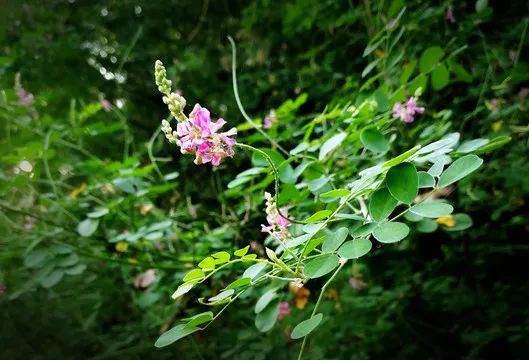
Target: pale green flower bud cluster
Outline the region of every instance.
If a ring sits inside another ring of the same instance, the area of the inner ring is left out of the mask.
[[[165,68],[163,64],[159,59],[155,63],[155,81],[159,91],[164,94],[163,101],[168,107],[173,117],[179,122],[187,120],[187,118],[183,112],[186,102],[185,98],[175,92],[171,92],[171,88],[172,82],[167,79],[167,73]]]
[[[166,70],[163,64],[159,59],[155,63],[155,78],[156,84],[158,87],[158,89],[162,94],[169,95],[171,91],[171,87],[172,83],[169,79],[168,81],[167,77]]]
[[[185,98],[178,94],[173,92],[168,95],[163,97],[163,101],[168,107],[170,111],[173,116],[178,121],[184,121],[188,119],[183,112],[186,102]]]
[[[165,136],[170,143],[174,143],[176,144],[178,138],[177,137],[177,132],[172,129],[169,122],[168,121],[164,119],[162,122],[161,130],[164,132]]]

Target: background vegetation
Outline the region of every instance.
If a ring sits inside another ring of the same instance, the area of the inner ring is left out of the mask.
[[[416,88],[422,87],[426,113],[412,124],[395,124],[390,154],[395,156],[419,143],[457,131],[463,139],[495,139],[502,146],[484,153],[485,166],[443,196],[473,219],[473,227],[457,233],[446,226],[427,233],[416,230],[398,246],[378,246],[337,278],[321,309],[335,315],[311,336],[308,359],[419,358],[526,358],[528,351],[529,321],[527,276],[529,216],[528,122],[529,66],[527,59],[528,8],[525,1],[502,2],[346,1],[125,1],[118,1],[19,1],[3,2],[0,17],[0,137],[1,155],[0,188],[0,353],[5,359],[102,358],[292,359],[300,346],[286,334],[311,311],[321,285],[317,280],[302,294],[284,291],[293,311],[266,334],[255,329],[253,307],[259,294],[251,292],[208,329],[162,350],[152,347],[157,337],[178,319],[195,313],[196,304],[186,297],[173,302],[170,297],[185,273],[210,252],[252,246],[253,252],[263,256],[265,236],[259,230],[264,220],[262,194],[273,179],[249,179],[251,186],[241,189],[232,183],[237,174],[260,161],[241,151],[220,167],[198,166],[167,144],[158,126],[167,113],[153,81],[153,61],[163,59],[173,83],[193,105],[197,101],[239,129],[239,140],[259,147],[267,141],[250,127],[238,111],[231,86],[231,49],[225,36],[230,35],[237,41],[239,90],[246,109],[259,123],[274,108],[280,121],[267,133],[289,150],[298,145],[299,131],[318,117],[325,121],[315,134],[323,139],[341,110],[381,93],[375,105],[388,108]],[[328,168],[337,168],[337,179],[346,179],[366,167],[365,154],[357,150],[338,154]],[[440,49],[443,69],[432,75],[422,59],[429,48]],[[233,280],[234,270],[213,278],[203,296]],[[302,204],[307,197],[291,189],[282,195],[285,201]],[[154,283],[137,276],[155,269]]]

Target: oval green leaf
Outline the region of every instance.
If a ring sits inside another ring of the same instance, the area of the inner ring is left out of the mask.
[[[311,333],[320,323],[324,317],[320,312],[312,317],[299,323],[293,330],[291,334],[291,339],[299,339],[304,337]]]
[[[448,70],[445,65],[441,64],[440,65],[436,67],[433,71],[431,76],[431,80],[432,88],[435,90],[440,90],[447,86],[449,82],[449,79],[450,75]]]
[[[255,325],[257,329],[261,332],[266,332],[273,328],[274,324],[276,323],[279,310],[279,301],[277,300],[271,303],[262,311],[256,315],[255,320]]]
[[[267,291],[258,299],[254,310],[256,314],[257,314],[264,310],[267,306],[276,296],[276,291],[275,289],[271,289]]]
[[[418,222],[416,227],[417,231],[424,233],[431,233],[437,230],[438,226],[439,226],[434,220],[430,219],[422,219],[422,220]]]
[[[404,203],[409,204],[413,202],[418,193],[418,178],[417,171],[414,165],[408,162],[405,162],[392,167],[388,172],[386,176],[386,184],[392,196],[396,199]]]
[[[325,236],[324,242],[322,246],[322,252],[333,252],[344,242],[348,235],[349,231],[347,227],[343,227],[334,232],[331,232]]]
[[[202,269],[205,270],[213,270],[215,267],[216,263],[214,259],[212,257],[209,256],[205,258],[197,265]]]
[[[397,242],[405,238],[409,233],[409,228],[406,224],[398,222],[389,222],[383,224],[379,226],[373,231],[373,235],[379,242],[384,243],[392,243]]]
[[[168,331],[162,334],[155,343],[155,347],[159,348],[164,347],[173,343],[180,339],[193,333],[201,329],[197,327],[191,326],[187,327],[186,324],[181,324],[174,327]]]
[[[304,221],[307,223],[312,223],[325,219],[330,215],[331,215],[332,211],[328,210],[322,210],[317,212]]]
[[[439,181],[438,186],[442,188],[447,186],[463,178],[479,168],[482,164],[483,160],[474,154],[470,154],[462,157],[453,162],[441,175]]]
[[[342,141],[348,136],[344,133],[340,133],[336,135],[335,135],[329,139],[321,146],[319,156],[319,160],[320,160],[324,159],[327,155],[340,145]]]
[[[354,239],[343,244],[338,251],[338,255],[343,258],[350,259],[356,259],[367,254],[371,250],[372,246],[371,241],[365,238]]]
[[[92,235],[97,229],[100,221],[89,218],[87,218],[78,224],[77,229],[78,233],[82,236],[84,237],[88,237]]]
[[[415,214],[421,216],[428,218],[436,218],[446,216],[452,213],[454,209],[451,205],[439,200],[433,200],[431,201],[424,201],[410,208],[410,211]]]
[[[181,296],[185,294],[191,290],[193,288],[194,284],[192,283],[187,283],[179,286],[176,291],[171,295],[172,299],[176,299]]]
[[[444,54],[443,49],[437,46],[433,46],[435,47],[430,47],[424,51],[421,55],[419,62],[419,66],[421,73],[425,73],[429,71],[440,61]]]
[[[187,323],[185,325],[186,328],[191,327],[195,327],[203,324],[212,320],[213,320],[213,313],[208,311],[209,312],[204,312],[196,315],[188,319]]]
[[[245,256],[249,249],[249,245],[245,247],[237,250],[234,253],[235,256],[240,257]]]
[[[202,279],[204,276],[204,272],[200,269],[193,269],[184,276],[183,281],[183,282],[187,282],[195,280]]]
[[[398,201],[391,195],[387,188],[384,187],[374,192],[369,203],[369,212],[375,221],[379,221],[383,220],[390,215],[397,205]]]
[[[310,278],[317,278],[326,275],[337,267],[339,263],[339,259],[336,255],[332,254],[328,254],[319,256],[310,260],[305,263],[304,271],[306,276]]]
[[[419,188],[430,188],[435,186],[435,180],[432,175],[428,173],[423,171],[419,171],[418,174],[418,184]]]
[[[389,144],[382,133],[376,129],[371,128],[361,131],[360,139],[366,149],[376,153],[386,153],[389,149]]]
[[[240,278],[234,281],[225,288],[226,290],[231,289],[235,289],[237,288],[246,286],[250,284],[251,283],[251,279],[247,277],[242,277],[244,278]]]

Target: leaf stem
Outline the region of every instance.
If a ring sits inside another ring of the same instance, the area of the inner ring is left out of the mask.
[[[235,43],[232,37],[228,35],[228,40],[230,41],[232,49],[232,79],[234,95],[238,106],[239,110],[247,122],[249,123],[259,132],[272,144],[278,149],[285,154],[288,155],[287,151],[273,139],[252,120],[245,111],[240,99],[238,91],[237,79],[236,70],[236,48]]]
[[[346,264],[346,260],[339,265],[339,266],[333,274],[322,287],[321,291],[314,308],[311,314],[311,319],[316,314],[317,310],[318,309],[324,294],[327,288],[330,284],[335,278],[339,272],[343,267]],[[301,360],[306,343],[308,336],[308,335],[304,337],[297,360]]]

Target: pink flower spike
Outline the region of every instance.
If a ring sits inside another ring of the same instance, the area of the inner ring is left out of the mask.
[[[289,315],[291,311],[290,307],[288,303],[289,302],[280,302],[279,305],[279,310],[278,314],[277,319],[280,320]]]
[[[18,101],[21,106],[27,107],[31,105],[34,101],[34,98],[33,94],[26,92],[26,90],[22,88],[21,88],[16,91],[17,98],[18,96]]]
[[[274,198],[267,192],[265,193],[266,205],[266,218],[268,225],[261,225],[261,232],[265,232],[268,233],[279,241],[284,242],[288,240],[290,236],[288,228],[291,224],[292,218],[288,216],[287,207],[280,208],[282,215],[278,212]],[[283,216],[285,214],[286,218]]]
[[[455,15],[454,17],[453,7],[451,6],[450,5],[447,9],[445,16],[445,19],[449,22],[453,24],[456,22]]]

